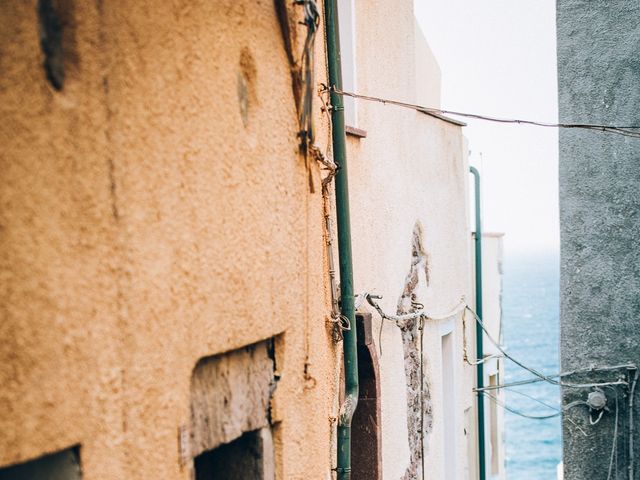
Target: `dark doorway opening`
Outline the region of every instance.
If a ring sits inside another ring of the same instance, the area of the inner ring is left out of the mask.
[[[379,480],[381,476],[381,427],[379,373],[378,360],[373,339],[371,313],[363,313],[356,316],[358,344],[359,395],[358,404],[352,422],[352,480]]]

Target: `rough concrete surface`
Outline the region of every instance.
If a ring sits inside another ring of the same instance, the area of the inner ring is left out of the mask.
[[[594,366],[614,365],[632,362],[640,365],[640,345],[638,341],[638,313],[640,309],[640,250],[637,245],[640,234],[640,167],[640,140],[601,132],[561,130],[560,137],[561,279],[561,362],[563,371]],[[640,126],[640,22],[640,5],[634,1],[597,2],[584,0],[557,0],[559,109],[561,121],[626,126]],[[605,390],[610,409],[596,426],[589,426],[586,408],[572,408],[565,416],[563,427],[565,479],[608,479],[609,461],[615,435],[615,398],[619,396],[618,440],[611,478],[628,479],[628,388],[617,387]],[[605,374],[591,373],[564,379],[568,381],[614,381],[621,372],[615,371]],[[590,389],[567,389],[562,392],[565,404],[577,399],[585,400]],[[636,434],[635,443],[636,471],[640,444]],[[576,423],[589,433],[588,439],[575,427]]]

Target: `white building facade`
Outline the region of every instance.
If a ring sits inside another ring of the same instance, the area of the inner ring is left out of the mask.
[[[361,385],[365,385],[354,421],[353,478],[415,479],[432,478],[451,480],[478,478],[478,438],[475,385],[475,320],[464,306],[474,307],[473,256],[469,232],[469,168],[462,122],[381,103],[345,97],[355,286],[358,310],[371,325],[365,325],[367,348],[360,350]],[[354,0],[339,0],[344,91],[440,108],[440,69],[415,20],[412,1],[384,1],[368,8]],[[485,237],[485,308],[492,328],[500,325],[500,236]],[[504,478],[504,450],[502,446],[502,412],[485,399],[486,478]],[[489,359],[485,367],[485,384],[502,378],[502,360]],[[360,444],[373,441],[360,431],[359,421],[368,421],[377,432],[376,454]],[[371,365],[374,371],[375,387],[362,374]],[[370,294],[387,319],[363,296]]]

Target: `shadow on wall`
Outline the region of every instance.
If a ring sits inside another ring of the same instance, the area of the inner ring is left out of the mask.
[[[270,428],[266,428],[244,433],[241,437],[229,443],[221,445],[217,448],[203,453],[194,459],[195,473],[196,480],[246,480],[274,479],[273,458],[273,447]]]
[[[59,91],[63,89],[67,73],[74,71],[79,63],[77,54],[75,30],[75,8],[73,0],[39,0],[37,8],[38,20],[38,28],[41,48],[44,58],[43,65],[46,77],[52,87]]]
[[[40,457],[36,459],[16,465],[0,469],[0,480],[82,480],[82,475],[80,461],[80,447],[76,446],[65,450]]]

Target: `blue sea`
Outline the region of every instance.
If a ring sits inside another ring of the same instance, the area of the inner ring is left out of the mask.
[[[503,275],[503,341],[507,351],[525,364],[549,374],[557,373],[559,369],[559,258],[557,253],[543,254],[513,254],[505,256]],[[562,455],[560,417],[540,421],[527,419],[505,411],[506,467],[508,480],[556,480],[556,467]],[[515,392],[519,391],[557,407],[560,400],[559,388],[544,382],[540,382],[505,390],[507,407],[532,415],[549,415],[555,411]],[[531,374],[507,360],[505,364],[505,381],[510,382],[531,378]]]

